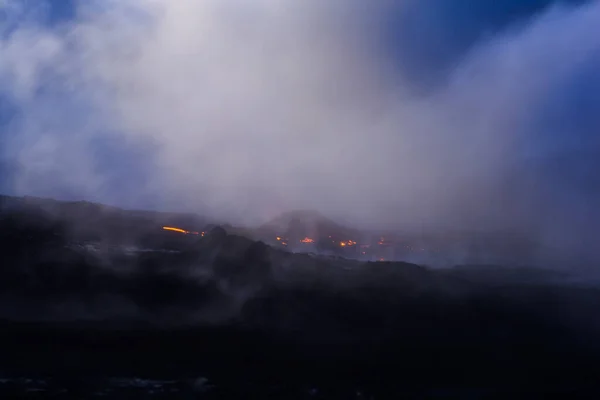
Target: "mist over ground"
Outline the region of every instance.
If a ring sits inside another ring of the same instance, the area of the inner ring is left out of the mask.
[[[405,262],[366,262],[335,256],[293,253],[215,227],[198,236],[159,228],[164,224],[206,224],[183,214],[130,211],[98,204],[0,196],[0,392],[8,397],[57,398],[87,397],[101,393],[116,399],[123,390],[169,399],[190,392],[190,398],[321,398],[325,399],[372,398],[463,398],[475,389],[503,399],[521,394],[569,393],[571,398],[598,393],[600,323],[595,317],[600,306],[600,287],[570,272],[506,266],[464,265],[455,268],[433,269]],[[140,387],[140,379],[159,381]],[[176,386],[174,394],[165,384],[165,380]],[[198,380],[210,382],[199,387]]]
[[[531,235],[573,257],[596,257],[591,238],[598,221],[597,134],[598,68],[600,59],[600,3],[592,1],[404,1],[400,2],[314,1],[153,0],[49,2],[4,0],[0,6],[0,128],[2,189],[9,193],[95,200],[126,207],[192,211],[239,224],[257,224],[290,209],[315,209],[346,224],[363,228],[510,229]]]
[[[349,399],[422,398],[535,398],[560,393],[569,398],[599,398],[600,273],[595,235],[599,220],[598,71],[600,59],[600,3],[596,1],[522,0],[400,0],[395,2],[291,0],[0,0],[0,392],[8,398],[83,398],[96,395],[136,397]]]

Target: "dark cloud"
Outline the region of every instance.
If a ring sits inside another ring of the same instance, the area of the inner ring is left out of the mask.
[[[588,0],[428,0],[412,1],[408,0],[400,5],[383,5],[387,10],[382,21],[382,39],[388,43],[389,55],[397,59],[397,66],[413,85],[413,89],[419,91],[433,90],[447,79],[473,48],[510,29],[526,29],[527,25],[552,7],[576,7],[592,2]]]

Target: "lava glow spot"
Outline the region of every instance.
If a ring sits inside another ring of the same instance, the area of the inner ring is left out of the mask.
[[[176,232],[186,234],[196,235],[200,235],[204,236],[204,232],[200,233],[195,231],[189,231],[179,228],[167,226],[163,226],[162,229],[164,230]]]
[[[178,228],[174,227],[164,226],[163,229],[164,230],[176,232],[186,234],[190,233],[189,232],[185,230]]]

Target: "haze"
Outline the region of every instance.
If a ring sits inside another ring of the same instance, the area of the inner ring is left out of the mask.
[[[490,230],[512,229],[533,234],[574,254],[588,253],[598,218],[597,140],[600,51],[600,3],[589,1],[429,1],[368,2],[364,1],[226,0],[132,0],[47,3],[5,0],[0,2],[0,127],[2,188],[3,192],[100,201],[126,207],[187,210],[241,224],[256,224],[290,209],[314,209],[340,221],[360,227],[395,228],[417,227]]]

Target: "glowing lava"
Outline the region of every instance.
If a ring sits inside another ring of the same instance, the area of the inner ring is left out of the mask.
[[[162,229],[168,231],[176,232],[185,234],[200,235],[200,233],[199,232],[189,231],[179,228],[166,226],[163,226]],[[201,235],[204,236],[204,232],[202,232]]]

